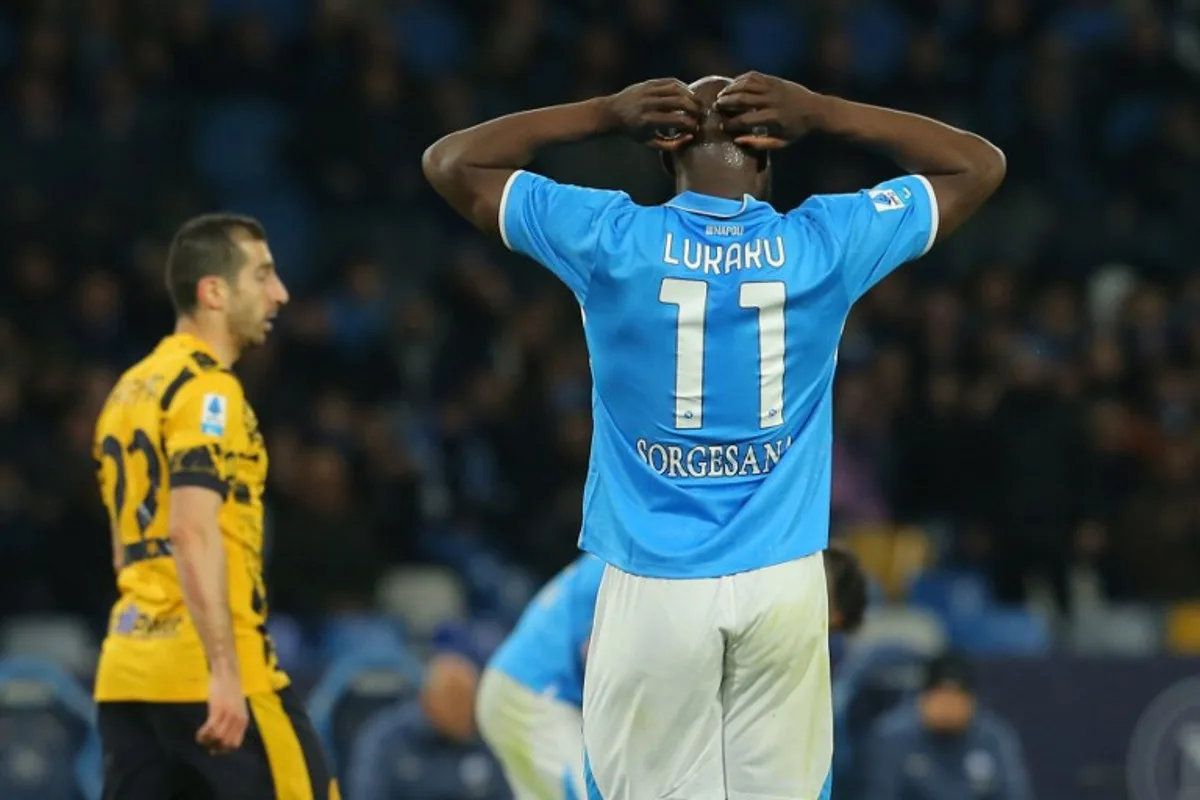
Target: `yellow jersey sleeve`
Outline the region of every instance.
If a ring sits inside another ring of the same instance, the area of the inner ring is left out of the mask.
[[[165,411],[163,422],[163,447],[169,474],[169,487],[174,488],[192,486],[207,488],[217,492],[224,498],[228,496],[236,461],[236,446],[244,421],[244,396],[242,388],[236,377],[227,372],[214,370],[197,375],[181,389]]]

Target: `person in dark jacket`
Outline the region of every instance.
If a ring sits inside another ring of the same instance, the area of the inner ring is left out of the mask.
[[[905,703],[879,720],[873,730],[865,758],[866,790],[864,796],[873,800],[1032,800],[1033,794],[1019,740],[1010,725],[993,712],[981,706],[975,694],[975,676],[969,664],[953,654],[937,656],[927,664],[923,689],[912,703]]]
[[[440,648],[427,667],[425,680],[418,698],[380,710],[367,721],[355,741],[347,778],[347,798],[358,800],[511,800],[511,795],[500,767],[477,734],[474,716],[475,696],[481,667],[492,648],[478,646],[465,631],[454,631],[434,639]]]

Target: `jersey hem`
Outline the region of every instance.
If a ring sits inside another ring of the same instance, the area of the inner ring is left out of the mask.
[[[709,579],[720,578],[768,568],[809,557],[827,548],[827,542],[818,547],[800,547],[774,558],[763,560],[736,562],[729,566],[719,566],[708,564],[688,567],[684,569],[672,569],[660,564],[636,564],[622,558],[614,558],[603,552],[603,548],[592,545],[585,541],[580,546],[582,550],[595,556],[608,565],[635,577],[672,580]]]
[[[161,704],[184,703],[206,703],[208,699],[207,688],[202,692],[172,694],[168,693],[160,694],[115,691],[107,692],[93,692],[93,701],[97,703],[138,703]],[[245,697],[278,693],[292,684],[289,678],[278,684],[270,683],[264,687],[244,692]]]
[[[938,232],[940,219],[940,211],[936,194],[929,180],[924,175],[913,175],[924,187],[927,193],[929,202],[931,218],[930,225],[930,229],[927,241],[919,256],[923,256],[931,250],[936,240]]]
[[[179,472],[170,474],[169,485],[170,489],[194,487],[208,489],[220,495],[223,500],[227,498],[230,489],[229,482],[213,475],[195,472]]]
[[[508,235],[506,220],[508,205],[512,188],[515,181],[525,170],[515,170],[507,179],[503,189],[499,205],[498,216],[498,231],[503,244],[508,250],[514,250]]]

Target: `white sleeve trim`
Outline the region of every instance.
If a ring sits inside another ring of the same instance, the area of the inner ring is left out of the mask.
[[[510,193],[515,180],[525,170],[515,170],[508,178],[504,186],[499,206],[498,217],[498,230],[503,243],[508,250],[514,250],[509,240],[506,225],[506,214]]]
[[[926,243],[920,254],[921,257],[928,253],[933,246],[936,240],[939,226],[939,219],[940,213],[936,194],[929,180],[924,175],[913,175],[925,188],[927,192],[929,201],[931,218],[929,235]]]

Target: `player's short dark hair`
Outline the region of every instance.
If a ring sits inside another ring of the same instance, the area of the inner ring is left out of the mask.
[[[237,242],[238,233],[255,241],[265,241],[266,233],[261,223],[252,217],[229,213],[212,213],[198,216],[186,221],[173,237],[168,254],[165,273],[166,285],[173,307],[178,315],[190,314],[196,310],[198,284],[203,278],[217,276],[233,281],[243,264],[244,256]]]
[[[852,633],[862,625],[868,601],[867,579],[858,559],[851,551],[836,545],[831,545],[824,553],[828,581],[830,585],[830,594],[834,606],[841,616],[843,632]]]

